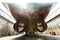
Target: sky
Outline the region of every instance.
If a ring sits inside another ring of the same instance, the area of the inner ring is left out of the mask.
[[[50,11],[48,16],[47,16],[45,20],[46,22],[54,17],[59,14],[60,14],[59,11],[60,13],[60,1],[58,0],[52,0],[54,1],[50,0],[46,0],[48,1],[42,0],[1,0],[0,2],[6,3],[15,3],[19,4],[23,7],[25,7],[26,4],[30,2],[41,3],[47,3],[52,2],[57,3],[53,5]],[[4,11],[5,12],[8,14],[7,19],[9,18],[9,20],[12,20],[10,21],[15,20],[11,15],[11,13],[0,3],[0,10],[2,8]],[[13,21],[14,23],[16,22],[14,21]],[[10,19],[9,17],[10,15]],[[2,6],[2,7],[1,8],[1,6]],[[4,13],[4,15],[5,15],[5,14]]]
[[[20,2],[18,3],[23,2],[25,3],[30,2],[59,2],[59,0],[52,0],[54,1],[50,0],[45,0],[47,1],[43,0],[0,0],[3,2],[12,2],[10,3],[16,2]]]

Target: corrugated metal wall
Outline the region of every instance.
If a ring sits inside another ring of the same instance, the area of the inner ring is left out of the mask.
[[[54,32],[58,35],[60,35],[60,15],[58,16],[49,22],[47,23],[48,27],[46,31],[43,33],[50,34],[50,32]]]
[[[13,28],[13,23],[12,23],[0,16],[0,37],[3,36],[7,36],[16,34],[16,33]]]

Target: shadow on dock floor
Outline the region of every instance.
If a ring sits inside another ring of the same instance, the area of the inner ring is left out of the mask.
[[[23,35],[23,36],[13,39],[14,40],[43,40],[43,37],[38,35]]]
[[[24,35],[19,37],[18,37],[12,40],[48,40],[46,39],[40,35]]]

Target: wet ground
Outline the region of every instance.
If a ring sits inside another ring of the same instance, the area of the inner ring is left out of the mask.
[[[47,36],[41,35],[23,35],[23,36],[13,39],[14,40],[60,40],[60,37],[56,37],[50,36],[45,35]]]
[[[36,35],[23,35],[23,36],[13,39],[14,40],[44,40],[42,36]]]
[[[24,34],[18,34],[20,35],[10,36],[0,38],[0,40],[60,40],[60,36],[55,36],[43,35],[24,35],[26,34],[22,35]]]

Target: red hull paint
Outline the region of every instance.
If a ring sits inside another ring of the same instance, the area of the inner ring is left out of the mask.
[[[34,33],[36,31],[42,32],[46,30],[47,29],[47,25],[44,20],[45,20],[45,19],[49,12],[51,7],[51,5],[48,6],[38,10],[34,9],[29,9],[31,10],[28,9],[21,11],[22,10],[18,7],[14,5],[8,4],[10,5],[8,5],[13,16],[16,20],[16,23],[14,25],[14,30],[20,33],[18,30],[19,26],[19,22],[22,21],[23,21],[25,25],[23,30],[21,32],[25,31],[27,33]],[[41,22],[42,24],[42,26],[44,30],[42,31],[41,31],[37,29],[37,24],[36,26],[37,22]]]

